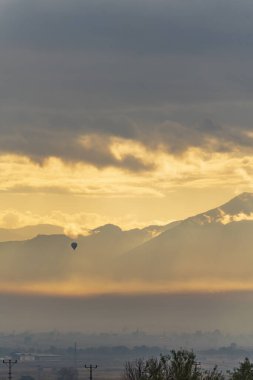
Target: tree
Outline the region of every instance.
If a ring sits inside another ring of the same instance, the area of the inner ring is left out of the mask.
[[[148,379],[157,380],[159,380],[168,379],[168,375],[169,369],[168,363],[169,357],[167,356],[163,356],[161,355],[159,359],[155,358],[152,358],[147,361],[145,370],[147,375]]]
[[[123,380],[146,380],[150,379],[155,380],[196,380],[200,379],[200,372],[197,365],[193,352],[184,350],[180,350],[178,351],[171,351],[171,355],[166,356],[162,355],[158,358],[150,358],[145,361],[141,359],[134,362],[127,362],[125,368],[123,375]]]
[[[218,371],[217,366],[216,366],[210,371],[204,371],[204,374],[202,378],[204,380],[225,380],[225,378],[223,374],[221,373],[223,372]]]
[[[183,350],[176,351],[172,350],[169,359],[169,375],[168,380],[197,380],[201,378],[201,373],[197,363],[195,354],[191,351]]]
[[[77,369],[76,369],[72,367],[67,367],[69,368],[62,368],[58,371],[57,376],[57,380],[78,380],[78,373]]]
[[[122,375],[123,380],[140,380],[145,379],[145,372],[146,362],[142,359],[138,359],[137,361],[131,362],[128,361],[126,362],[124,371],[123,376]]]
[[[172,350],[170,355],[166,356],[162,355],[158,358],[152,358],[145,360],[141,359],[134,362],[127,362],[125,368],[123,375],[123,380],[224,380],[224,376],[215,367],[210,371],[203,371],[196,361],[196,356],[192,351],[182,350],[176,351]]]
[[[231,374],[230,372],[231,377],[229,378],[232,380],[253,380],[253,365],[249,360],[246,356],[244,362],[240,363],[240,364],[239,368],[235,369],[234,370]]]

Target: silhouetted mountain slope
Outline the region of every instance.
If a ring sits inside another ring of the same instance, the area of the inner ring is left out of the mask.
[[[220,207],[225,213],[233,215],[241,213],[250,214],[253,212],[253,193],[250,193],[244,192],[231,200]]]
[[[129,269],[127,277],[131,274],[130,277],[138,279],[169,281],[186,281],[190,279],[195,279],[208,281],[211,279],[223,278],[227,280],[252,278],[253,274],[253,255],[252,251],[253,243],[253,221],[241,221],[224,225],[218,224],[197,225],[185,223],[179,227],[170,231],[165,232],[156,238],[129,252],[121,258],[119,273],[124,273],[123,268],[127,265]]]
[[[97,254],[107,257],[120,255],[123,253],[128,251],[133,248],[143,244],[144,242],[148,241],[153,238],[153,236],[159,235],[163,231],[171,229],[178,225],[181,222],[173,222],[165,226],[149,226],[143,229],[133,229],[125,231],[122,230],[117,226],[110,224],[105,225],[92,230],[90,236],[80,236],[78,239],[79,244],[79,248],[85,250],[88,255],[90,254],[93,256]]]
[[[4,242],[0,243],[0,258],[1,262],[0,271],[0,276],[1,280],[6,280],[27,281],[34,280],[41,281],[47,279],[58,279],[67,277],[71,263],[70,244],[71,240],[63,235],[56,235],[46,236],[41,235],[33,239],[19,242]]]
[[[186,281],[191,278],[206,281],[209,279],[221,278],[234,280],[244,277],[250,279],[253,275],[253,221],[249,220],[244,220],[228,223],[235,217],[244,214],[248,217],[253,211],[253,194],[249,193],[243,193],[222,206],[204,213],[189,218],[183,221],[173,229],[165,231],[158,236],[138,247],[130,251],[121,258],[119,273],[124,273],[123,268],[127,265],[131,268],[129,272],[134,279],[152,279],[164,281],[170,280],[177,281]]]
[[[70,245],[72,240],[64,235],[39,235],[32,239],[23,241],[5,242],[0,242],[0,257],[1,261],[0,272],[0,276],[2,280],[9,280],[11,271],[12,278],[19,281],[31,280],[44,281],[42,280],[52,281],[63,280],[71,276],[94,275],[95,273],[101,275],[110,274],[115,263],[115,257],[116,257],[142,244],[152,238],[153,234],[165,229],[166,227],[153,226],[142,229],[134,229],[127,231],[122,231],[119,227],[109,224],[95,229],[87,236],[80,236],[77,238],[78,246],[74,252]]]
[[[63,228],[58,226],[47,224],[39,224],[37,225],[27,226],[19,228],[11,229],[0,228],[0,242],[3,241],[20,241],[28,239],[31,239],[36,236],[40,234],[48,235],[57,234],[63,234]]]
[[[248,216],[252,215],[253,220],[253,193],[246,193],[246,192],[239,195],[232,199],[228,202],[221,206],[203,213],[197,215],[189,218],[187,220],[194,223],[201,224],[211,223],[215,222],[220,223],[228,223],[237,220],[237,221],[242,220]]]
[[[38,235],[47,235],[64,234],[64,230],[63,227],[47,224],[40,224],[36,225],[26,226],[19,228],[8,229],[4,228],[0,228],[0,242],[7,241],[20,241],[34,238]],[[177,224],[181,222],[177,221],[163,226],[153,225],[148,226],[142,229],[135,229],[123,232],[126,233],[131,231],[135,231],[141,235],[144,239],[148,239],[153,237],[166,230],[166,229],[173,228]],[[110,224],[106,224],[108,225],[101,226],[90,231],[90,235],[93,235],[99,233],[104,236],[107,234],[118,231],[119,232],[123,231],[117,226]]]
[[[165,283],[193,284],[199,282],[210,284],[220,283],[224,282],[253,284],[253,220],[251,220],[253,209],[253,195],[249,193],[244,193],[225,204],[217,208],[179,222],[175,222],[163,227],[157,226],[150,226],[143,229],[134,229],[127,231],[123,231],[117,226],[110,224],[96,228],[87,236],[78,237],[78,248],[74,252],[70,246],[71,239],[63,235],[40,235],[30,240],[0,243],[0,256],[1,260],[0,277],[1,281],[12,281],[16,282],[29,281],[54,283],[60,281],[85,279],[89,278],[108,281],[114,280],[121,281],[144,281],[150,284]]]

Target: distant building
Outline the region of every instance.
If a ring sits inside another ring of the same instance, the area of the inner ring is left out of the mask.
[[[16,353],[12,356],[16,359],[21,362],[29,362],[42,360],[51,361],[55,361],[62,357],[60,356],[62,355],[48,354],[29,353]]]
[[[36,359],[35,355],[30,353],[15,353],[15,359],[16,359],[21,362],[28,362],[35,361]]]

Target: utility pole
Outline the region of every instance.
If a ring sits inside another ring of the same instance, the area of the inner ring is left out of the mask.
[[[75,342],[74,345],[74,367],[77,368],[77,342]]]
[[[93,369],[95,369],[99,366],[95,365],[91,365],[91,363],[88,367],[85,363],[85,368],[88,368],[90,371],[90,378],[88,379],[92,380],[92,373]]]
[[[13,360],[9,359],[7,360],[3,360],[3,363],[7,365],[8,369],[8,380],[11,380],[12,378],[12,368],[17,362],[17,360],[11,361]]]
[[[39,365],[37,366],[38,374],[38,378],[37,376],[38,380],[42,380],[41,379],[42,368],[41,365]]]

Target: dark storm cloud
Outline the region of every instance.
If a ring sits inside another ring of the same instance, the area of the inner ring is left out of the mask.
[[[244,49],[252,46],[252,26],[253,6],[251,2],[244,0],[240,2],[233,0],[218,1],[182,0],[117,0],[96,0],[92,1],[82,0],[45,0],[41,2],[35,2],[31,0],[10,0],[4,8],[2,12],[0,29],[3,43],[10,43],[32,48],[59,49],[76,49],[130,51],[141,53],[195,52],[224,49]]]
[[[121,160],[115,158],[110,149],[111,136],[137,141],[154,150],[161,145],[171,153],[178,154],[193,146],[220,151],[229,151],[239,146],[250,149],[252,145],[247,133],[252,130],[253,76],[252,72],[253,56],[252,52],[253,36],[253,3],[249,1],[166,0],[99,0],[88,1],[80,0],[56,0],[35,2],[31,0],[0,2],[0,151],[29,155],[33,159],[41,161],[49,156],[57,156],[69,161],[82,161],[91,163],[98,167],[113,166],[134,170],[147,170],[153,167],[133,155],[129,155]],[[80,136],[92,136],[92,145],[88,148],[80,145]],[[210,147],[210,140],[217,142]]]

